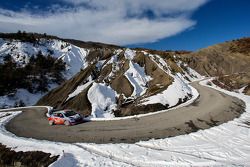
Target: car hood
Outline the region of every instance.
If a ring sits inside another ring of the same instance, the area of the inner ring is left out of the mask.
[[[76,120],[77,119],[81,118],[82,117],[78,114],[76,114],[76,115],[68,117],[68,118]]]

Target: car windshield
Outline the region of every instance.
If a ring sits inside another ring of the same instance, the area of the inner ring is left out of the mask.
[[[64,115],[67,117],[68,117],[78,114],[76,112],[72,111],[67,111],[67,113],[66,111]]]

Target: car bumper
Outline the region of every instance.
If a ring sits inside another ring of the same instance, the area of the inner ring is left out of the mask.
[[[74,125],[79,124],[84,122],[82,118],[81,120],[78,120],[74,122],[70,122],[71,125]]]

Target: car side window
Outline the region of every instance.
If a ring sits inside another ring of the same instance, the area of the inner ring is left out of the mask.
[[[59,113],[58,115],[60,118],[64,118],[63,114]]]

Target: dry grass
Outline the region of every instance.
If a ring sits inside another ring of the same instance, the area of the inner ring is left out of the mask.
[[[183,71],[173,60],[169,59],[166,60],[166,61],[169,66],[170,66],[171,70],[174,74],[179,73],[183,73]]]
[[[149,82],[149,87],[147,91],[147,95],[150,96],[161,92],[167,88],[173,81],[173,78],[167,74],[154,63],[149,57],[145,57],[145,66],[146,74],[152,77],[154,79]],[[158,88],[158,89],[156,88],[157,86]]]

